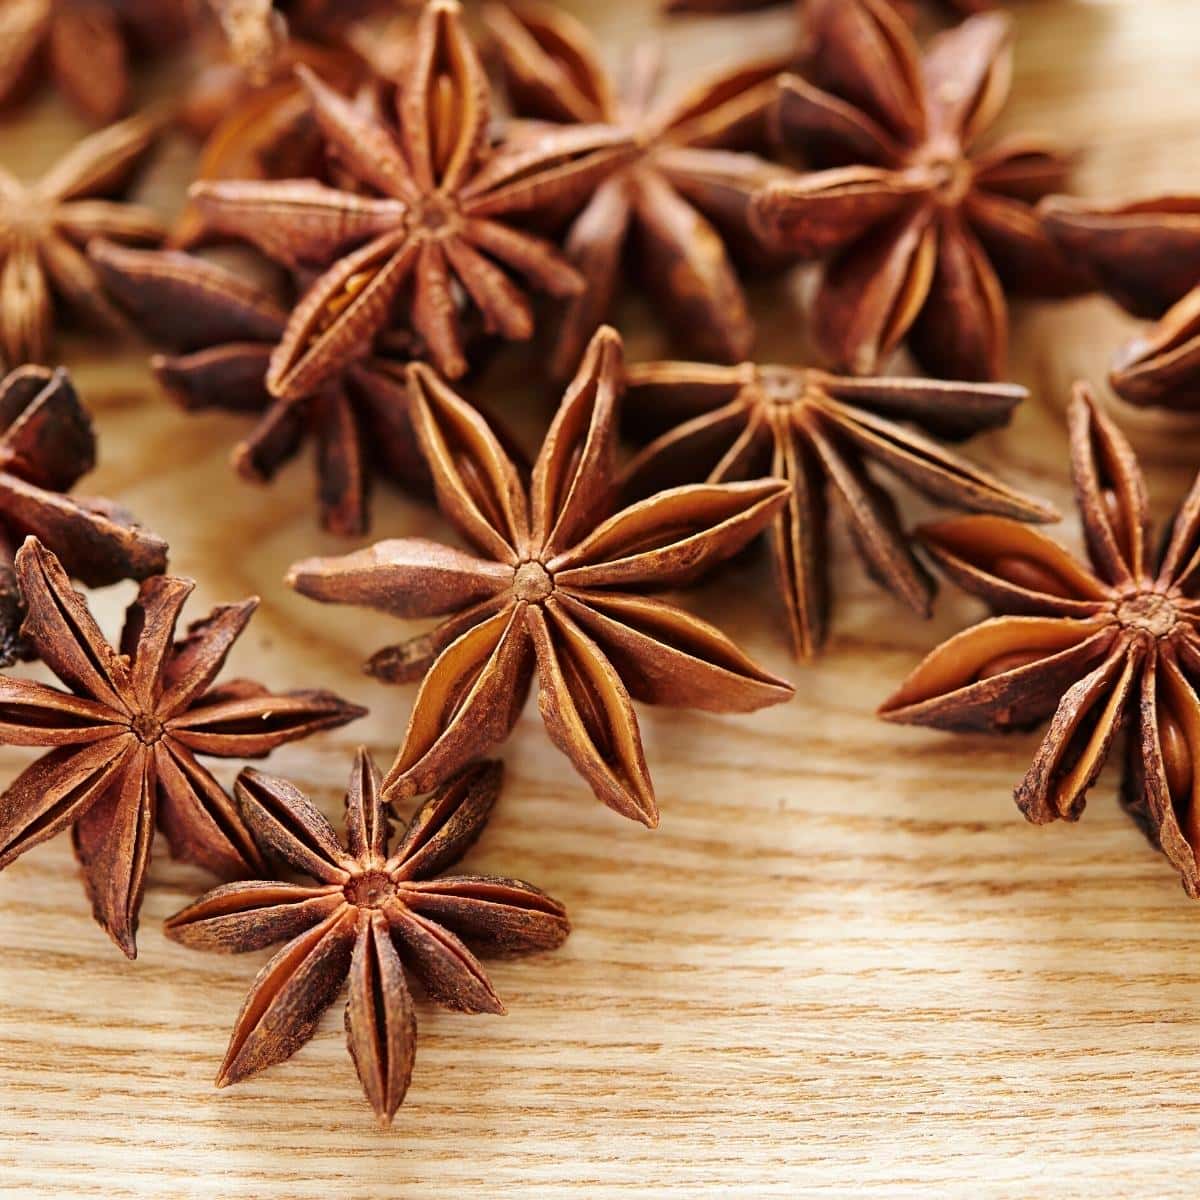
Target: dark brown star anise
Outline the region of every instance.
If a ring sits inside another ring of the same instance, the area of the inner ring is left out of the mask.
[[[1040,137],[1011,135],[980,149],[977,141],[993,122],[1007,98],[1011,73],[1010,20],[999,13],[979,15],[934,38],[923,56],[907,26],[883,0],[811,0],[811,44],[804,75],[783,78],[776,116],[782,139],[820,169],[768,186],[755,198],[752,211],[764,240],[801,256],[827,260],[813,315],[815,334],[834,365],[860,374],[875,371],[882,358],[904,340],[928,372],[951,379],[992,379],[1003,374],[1007,343],[1006,287],[1032,295],[1060,297],[1088,289],[1090,281],[1074,268],[1042,229],[1032,205],[1049,192],[1065,189],[1070,160]]]
[[[550,242],[516,227],[513,216],[577,204],[628,150],[628,139],[605,128],[563,129],[494,150],[489,147],[490,94],[486,75],[462,24],[457,0],[430,0],[417,26],[411,66],[397,95],[400,126],[395,129],[340,96],[302,68],[318,122],[343,170],[376,196],[299,181],[197,185],[196,196],[216,230],[248,238],[276,260],[318,265],[337,260],[313,285],[294,312],[267,379],[272,393],[285,399],[308,392],[336,373],[403,310],[444,375],[459,377],[468,369],[459,328],[460,292],[483,316],[488,331],[512,340],[531,337],[534,319],[528,300],[504,268],[521,274],[538,288],[560,297],[581,293],[585,280]]]
[[[377,654],[367,668],[381,678],[406,682],[424,676],[404,742],[385,783],[389,795],[400,798],[428,790],[476,755],[506,739],[522,709],[536,668],[541,712],[551,738],[607,805],[652,827],[659,815],[632,700],[722,712],[749,711],[791,698],[791,686],[759,668],[716,628],[641,591],[689,584],[707,568],[737,552],[764,528],[785,501],[786,484],[779,480],[683,487],[659,494],[613,514],[617,403],[622,371],[620,338],[607,327],[596,334],[547,434],[527,490],[510,458],[479,414],[422,364],[410,368],[414,424],[431,468],[440,507],[479,556],[415,537],[385,541],[345,557],[307,560],[292,567],[288,582],[304,594],[321,601],[365,605],[403,617],[449,616],[433,632]]]
[[[27,609],[21,635],[69,690],[0,675],[0,744],[54,747],[22,773],[0,797],[0,869],[69,825],[96,919],[128,957],[136,957],[135,933],[155,826],[167,836],[172,855],[232,878],[262,867],[254,842],[224,790],[194,756],[260,757],[280,745],[351,721],[366,711],[322,690],[274,694],[247,679],[210,686],[257,606],[256,598],[217,608],[176,642],[175,624],[193,583],[161,575],[146,579],[128,610],[119,651],[110,647],[55,556],[30,537],[15,557],[17,578]]]
[[[24,613],[13,560],[17,548],[27,536],[34,535],[58,557],[69,574],[93,588],[127,579],[143,579],[166,569],[167,543],[138,525],[127,511],[104,499],[63,495],[95,465],[96,441],[90,418],[81,404],[66,372],[27,365],[0,379],[0,667],[28,654],[18,635]]]
[[[1115,391],[1131,404],[1183,410],[1200,409],[1200,195],[1165,195],[1117,205],[1098,205],[1062,197],[1049,198],[1039,207],[1045,227],[1067,255],[1093,273],[1100,288],[1132,314],[1157,321],[1118,352],[1109,377]]]
[[[828,633],[829,567],[826,543],[827,501],[830,495],[846,514],[858,553],[873,578],[920,616],[929,616],[933,582],[913,552],[892,497],[870,476],[868,464],[893,474],[917,491],[950,507],[1035,521],[1056,520],[1053,508],[1021,494],[930,439],[924,431],[958,439],[1005,423],[1026,392],[1013,385],[838,377],[822,370],[745,363],[732,367],[666,362],[633,365],[626,370],[628,421],[643,429],[675,425],[645,448],[629,468],[625,494],[634,499],[656,489],[702,479],[718,484],[773,475],[789,483],[788,504],[780,509],[767,533],[797,655],[810,656],[822,647]]]
[[[951,638],[923,661],[879,711],[888,720],[957,731],[1028,729],[1053,714],[1049,730],[1015,796],[1020,808],[1032,823],[1078,819],[1120,727],[1129,725],[1122,800],[1179,872],[1190,896],[1200,896],[1200,699],[1195,691],[1200,672],[1200,477],[1180,509],[1159,554],[1153,550],[1145,485],[1130,445],[1083,385],[1078,385],[1069,410],[1071,462],[1090,568],[1042,533],[1004,518],[975,516],[937,523],[921,531],[922,539],[947,574],[964,589],[982,597],[1000,615]]]
[[[524,3],[510,7],[491,5],[484,9],[518,115],[540,121],[607,126],[632,138],[638,154],[608,175],[572,224],[566,244],[568,256],[588,281],[587,289],[569,301],[557,330],[551,368],[556,379],[570,378],[592,333],[609,317],[624,259],[637,264],[637,273],[684,346],[702,356],[732,362],[749,353],[755,332],[743,292],[725,243],[751,242],[748,214],[749,198],[772,179],[789,177],[789,173],[744,150],[765,141],[765,114],[775,95],[775,78],[787,62],[781,57],[728,68],[668,101],[655,99],[660,65],[655,46],[647,44],[635,60],[632,85],[621,94],[603,66],[599,50],[584,25],[550,4]]]
[[[416,1050],[416,1017],[404,970],[414,975],[434,1002],[460,1012],[503,1014],[504,1008],[472,950],[523,953],[557,948],[570,933],[566,912],[559,903],[525,882],[501,876],[434,876],[457,863],[481,834],[501,787],[501,763],[475,763],[426,799],[389,856],[390,824],[373,761],[360,748],[346,797],[346,845],[342,844],[327,820],[293,784],[250,770],[242,771],[235,789],[243,817],[266,850],[315,881],[314,886],[262,879],[220,886],[165,922],[168,937],[196,949],[224,952],[256,951],[286,939],[287,943],[260,971],[238,1017],[216,1085],[223,1088],[289,1058],[311,1038],[322,1016],[349,980],[345,1023],[348,1047],[366,1096],[383,1126],[390,1124],[408,1089]]]
[[[51,347],[55,295],[101,328],[121,331],[125,327],[119,313],[106,299],[98,277],[79,247],[95,236],[131,243],[159,242],[166,230],[155,214],[142,206],[106,199],[125,186],[162,129],[160,118],[139,114],[81,140],[37,181],[26,185],[0,165],[0,365],[44,361]]]

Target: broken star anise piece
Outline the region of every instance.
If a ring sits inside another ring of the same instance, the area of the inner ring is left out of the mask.
[[[1077,819],[1121,727],[1128,724],[1123,802],[1179,872],[1189,895],[1200,897],[1200,697],[1200,605],[1195,598],[1200,569],[1200,476],[1180,509],[1159,554],[1152,543],[1145,484],[1130,445],[1080,384],[1069,409],[1071,464],[1090,568],[1042,533],[1000,517],[976,516],[936,523],[920,535],[947,575],[963,588],[982,597],[998,615],[950,639],[924,660],[879,711],[888,720],[956,731],[1028,729],[1053,713],[1049,730],[1015,796],[1020,808],[1032,823]]]
[[[166,569],[167,543],[143,528],[123,509],[104,499],[64,495],[95,464],[96,440],[89,415],[82,406],[66,372],[31,365],[14,370],[0,380],[0,667],[29,654],[18,635],[24,613],[13,560],[18,546],[32,534],[57,555],[67,572],[90,587],[104,586],[127,578],[140,580]]]
[[[790,173],[744,150],[766,140],[765,114],[775,96],[775,79],[787,60],[780,58],[742,64],[725,70],[669,100],[656,99],[659,58],[651,44],[635,60],[631,86],[621,95],[602,65],[599,50],[586,29],[568,14],[549,4],[522,3],[511,8],[493,4],[484,9],[518,116],[544,121],[607,126],[631,136],[638,153],[607,176],[572,224],[565,244],[570,259],[589,282],[586,291],[568,301],[557,331],[550,371],[559,380],[570,377],[591,335],[609,315],[624,261],[633,266],[683,345],[703,357],[735,362],[750,351],[755,329],[725,240],[752,242],[747,209],[752,195],[774,178],[787,179]]]
[[[145,581],[127,612],[119,650],[111,648],[55,556],[30,537],[16,556],[16,577],[27,609],[21,635],[68,690],[16,677],[0,676],[0,744],[53,748],[24,771],[0,797],[0,869],[69,825],[96,919],[127,956],[135,958],[138,915],[156,826],[166,835],[173,856],[233,878],[262,866],[254,841],[221,786],[194,756],[261,757],[280,745],[347,723],[366,712],[323,690],[276,694],[247,679],[210,686],[257,606],[257,599],[219,607],[175,641],[175,624],[194,584],[160,574]]]
[[[537,670],[540,709],[549,733],[602,801],[620,813],[654,827],[659,815],[632,700],[720,712],[745,712],[790,699],[792,687],[759,668],[716,628],[641,591],[682,586],[749,543],[785,501],[786,483],[776,479],[674,488],[613,514],[616,410],[622,371],[620,338],[608,328],[597,332],[545,438],[528,492],[511,460],[479,415],[423,365],[410,367],[414,423],[431,468],[440,506],[477,554],[414,538],[385,541],[349,556],[301,561],[288,574],[292,587],[319,601],[365,605],[402,617],[450,616],[431,633],[377,654],[367,668],[382,678],[401,681],[423,678],[403,745],[387,777],[387,791],[397,799],[426,790],[509,735]]]
[[[215,230],[247,238],[275,260],[307,265],[335,264],[317,279],[294,312],[267,377],[271,392],[286,399],[312,390],[345,366],[402,310],[445,375],[458,378],[468,369],[459,324],[460,294],[482,314],[487,331],[511,340],[531,337],[534,319],[529,301],[508,272],[522,275],[538,288],[560,297],[581,293],[586,281],[550,242],[515,226],[514,216],[577,204],[628,150],[628,138],[603,127],[554,130],[493,150],[489,145],[490,91],[478,54],[463,28],[456,0],[431,0],[419,20],[410,67],[397,94],[398,129],[345,99],[301,68],[320,126],[343,172],[376,195],[327,187],[311,181],[199,184],[193,193]]]
[[[626,370],[628,420],[636,429],[674,425],[650,443],[628,468],[626,495],[638,499],[654,489],[702,479],[719,484],[773,474],[789,483],[788,502],[772,520],[768,537],[797,655],[810,656],[822,647],[828,633],[829,569],[826,535],[828,497],[845,512],[860,558],[879,583],[918,614],[929,616],[933,583],[912,551],[892,497],[870,476],[867,465],[889,472],[928,498],[951,507],[1035,521],[1055,520],[1055,510],[1023,495],[932,441],[927,432],[958,439],[1006,423],[1026,391],[1013,385],[956,383],[896,378],[842,378],[821,370],[745,363],[731,367],[665,362],[632,365]]]
[[[811,0],[811,44],[803,75],[783,78],[776,114],[779,135],[818,169],[766,187],[753,200],[752,214],[766,243],[826,263],[812,315],[817,339],[835,366],[861,374],[873,372],[890,351],[904,340],[924,368],[938,377],[974,380],[999,378],[1005,367],[1008,325],[1005,288],[1043,297],[1065,297],[1091,288],[1085,273],[1076,271],[1042,228],[1032,206],[1038,199],[1066,185],[1070,160],[1041,137],[1009,135],[982,148],[977,144],[1007,99],[1011,72],[1011,21],[997,13],[976,16],[934,38],[922,56],[910,30],[884,0]]]
[[[1116,392],[1131,404],[1183,410],[1200,409],[1200,196],[1168,195],[1117,205],[1097,205],[1062,197],[1047,198],[1039,208],[1045,228],[1068,255],[1093,273],[1100,288],[1129,312],[1156,322],[1117,352],[1109,378]]]
[[[315,881],[309,885],[262,878],[218,887],[166,921],[168,937],[192,948],[229,953],[259,950],[286,940],[286,944],[260,971],[238,1017],[216,1084],[224,1088],[291,1057],[312,1037],[322,1015],[349,980],[345,1023],[348,1047],[364,1092],[382,1125],[389,1125],[407,1093],[415,1058],[416,1017],[405,971],[414,975],[434,1003],[459,1012],[502,1014],[505,1009],[472,950],[513,954],[558,948],[570,932],[566,913],[561,904],[527,883],[508,877],[436,874],[458,862],[483,831],[501,786],[502,768],[498,761],[473,764],[426,799],[389,855],[390,823],[373,762],[365,750],[359,749],[346,798],[346,841],[343,846],[329,822],[292,783],[246,769],[234,787],[244,820],[271,854]]]

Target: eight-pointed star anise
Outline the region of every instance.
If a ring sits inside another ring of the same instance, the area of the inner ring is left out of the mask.
[[[951,579],[988,602],[999,615],[951,638],[923,661],[879,711],[888,720],[959,731],[1031,728],[1053,712],[1050,728],[1015,796],[1026,817],[1034,823],[1078,819],[1120,727],[1128,725],[1123,801],[1179,872],[1190,896],[1200,896],[1200,699],[1196,691],[1200,669],[1200,477],[1180,509],[1159,554],[1153,549],[1145,485],[1131,447],[1081,384],[1069,409],[1072,471],[1091,568],[1042,533],[1000,517],[967,517],[935,524],[922,531],[923,540]]]
[[[604,128],[563,129],[492,150],[488,143],[490,98],[488,82],[455,0],[430,0],[417,26],[411,66],[397,95],[399,129],[394,129],[340,96],[302,68],[318,121],[341,168],[375,196],[304,181],[198,184],[194,195],[217,230],[248,238],[277,261],[334,265],[316,280],[293,314],[268,376],[270,391],[284,399],[313,390],[360,352],[402,307],[442,373],[460,377],[467,368],[459,326],[460,292],[482,314],[487,330],[513,340],[532,336],[533,317],[529,301],[504,268],[519,273],[539,288],[560,297],[582,292],[585,280],[551,243],[513,225],[514,216],[576,204],[628,149],[628,138]]]
[[[104,296],[102,284],[79,247],[96,236],[132,243],[158,242],[166,232],[156,215],[142,206],[107,199],[126,185],[163,125],[160,118],[139,114],[81,140],[37,181],[26,185],[0,165],[0,363],[42,362],[50,351],[54,320],[54,297],[60,298],[95,324],[111,331],[125,329],[120,315]]]
[[[1041,138],[1012,135],[981,149],[976,145],[1006,101],[1011,73],[1010,20],[999,13],[976,16],[933,39],[923,57],[907,25],[881,0],[812,0],[811,53],[806,56],[805,75],[783,78],[776,115],[780,136],[821,169],[767,186],[753,201],[752,213],[766,242],[803,256],[827,260],[812,314],[816,336],[836,367],[869,374],[903,340],[930,374],[957,379],[997,379],[1005,367],[1007,337],[1006,287],[1027,294],[1058,297],[1086,290],[1089,285],[1042,229],[1032,206],[1042,196],[1065,187],[1070,161]]]
[[[18,547],[31,534],[56,554],[69,574],[93,588],[127,579],[143,579],[166,569],[167,545],[154,534],[140,527],[125,510],[104,499],[64,495],[95,463],[96,441],[89,415],[80,402],[66,372],[31,365],[16,369],[0,380],[0,666],[9,666],[17,657],[29,654],[18,634],[24,613],[13,560]]]
[[[574,221],[565,244],[569,257],[589,282],[586,291],[569,301],[556,331],[551,370],[557,380],[570,378],[591,335],[610,314],[623,260],[628,258],[684,346],[702,357],[735,362],[750,351],[754,329],[738,277],[723,238],[744,244],[754,240],[749,228],[748,205],[754,191],[790,173],[743,149],[765,141],[765,114],[775,96],[775,79],[787,60],[770,58],[729,68],[665,102],[655,98],[660,62],[653,44],[634,60],[631,84],[622,95],[604,70],[598,47],[581,23],[550,4],[524,3],[511,8],[493,4],[485,10],[518,116],[551,122],[606,125],[633,138],[638,154],[609,174]]]
[[[412,972],[435,1003],[461,1012],[503,1014],[504,1008],[472,950],[520,953],[557,948],[570,932],[566,912],[558,902],[525,882],[505,877],[470,875],[434,876],[457,863],[482,832],[500,789],[502,767],[497,761],[471,765],[425,801],[389,855],[390,824],[375,767],[365,750],[359,749],[346,798],[346,846],[341,843],[328,821],[293,784],[248,769],[242,772],[235,789],[243,817],[264,848],[317,882],[309,885],[263,879],[220,886],[166,921],[167,936],[196,949],[225,952],[256,951],[287,939],[287,943],[259,972],[235,1025],[216,1085],[227,1086],[293,1056],[312,1036],[322,1015],[350,980],[345,1022],[348,1047],[366,1096],[383,1126],[390,1124],[407,1091],[416,1053],[416,1018],[404,970]]]
[[[923,431],[957,439],[1006,423],[1025,390],[1012,385],[956,383],[896,378],[842,378],[821,370],[744,363],[733,367],[664,362],[633,365],[626,370],[629,423],[644,429],[676,425],[653,441],[630,466],[625,493],[635,499],[655,489],[703,479],[715,484],[772,475],[789,482],[788,504],[773,518],[768,537],[797,655],[811,656],[824,644],[828,627],[829,567],[826,537],[828,492],[846,515],[860,558],[874,578],[918,614],[928,617],[934,588],[927,572],[912,552],[892,497],[870,476],[868,464],[891,473],[917,491],[950,507],[1035,521],[1055,520],[1055,510],[1023,495],[934,442]]]
[[[246,679],[210,686],[257,606],[257,599],[217,608],[176,642],[175,624],[193,583],[161,574],[145,581],[127,612],[119,650],[112,649],[54,555],[31,537],[16,555],[17,579],[28,610],[21,634],[69,691],[21,678],[0,676],[0,744],[54,748],[21,773],[0,798],[0,869],[69,825],[96,919],[128,957],[136,957],[136,928],[155,826],[166,835],[173,855],[227,877],[244,875],[262,864],[253,840],[223,789],[194,755],[261,757],[279,745],[345,724],[366,712],[323,690],[276,694]]]
[[[288,576],[293,587],[318,600],[366,605],[403,617],[449,616],[433,633],[376,654],[368,669],[395,681],[424,677],[401,749],[386,780],[389,795],[403,797],[427,790],[474,756],[507,738],[523,706],[536,667],[541,712],[550,736],[607,805],[652,827],[659,817],[632,700],[722,712],[749,711],[790,698],[792,687],[759,668],[716,628],[641,591],[681,586],[743,547],[764,528],[785,501],[786,485],[779,480],[683,487],[656,495],[612,515],[617,403],[622,371],[620,338],[608,328],[597,332],[546,436],[528,490],[486,422],[424,365],[410,367],[414,423],[433,475],[440,507],[480,556],[417,538],[389,540],[348,556],[299,562]]]

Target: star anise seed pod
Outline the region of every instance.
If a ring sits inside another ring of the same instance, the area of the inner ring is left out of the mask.
[[[956,731],[1029,729],[1053,713],[1049,729],[1014,797],[1031,823],[1078,819],[1121,726],[1129,725],[1122,800],[1179,872],[1189,896],[1200,897],[1200,698],[1195,690],[1200,673],[1200,476],[1180,509],[1159,554],[1153,549],[1145,484],[1130,445],[1083,385],[1078,385],[1069,410],[1072,471],[1090,567],[1040,532],[998,516],[966,517],[933,524],[920,534],[946,574],[964,589],[983,598],[998,615],[954,637],[930,653],[879,711],[886,720]]]
[[[424,801],[389,856],[390,823],[373,762],[364,749],[359,749],[346,798],[346,841],[344,846],[327,820],[292,783],[246,769],[234,787],[244,820],[267,850],[316,882],[311,885],[260,879],[221,886],[166,921],[165,930],[171,939],[197,949],[229,953],[258,950],[287,939],[287,943],[260,971],[238,1017],[216,1085],[223,1088],[289,1058],[311,1038],[326,1010],[349,980],[345,1024],[348,1047],[364,1091],[382,1126],[389,1125],[407,1093],[416,1053],[416,1018],[405,969],[419,980],[429,998],[446,1008],[467,1013],[503,1014],[504,1008],[471,948],[509,954],[555,949],[566,939],[570,929],[563,906],[526,882],[504,877],[471,875],[435,876],[458,862],[483,831],[501,786],[502,764],[488,761],[470,766]]]
[[[261,757],[280,745],[350,722],[366,711],[322,690],[275,694],[247,679],[210,686],[259,602],[255,599],[217,608],[176,642],[175,625],[193,583],[159,574],[145,581],[127,613],[119,651],[109,645],[55,556],[30,537],[16,555],[16,574],[27,611],[21,634],[69,691],[21,678],[0,676],[0,744],[53,747],[19,776],[0,797],[0,869],[68,826],[97,921],[130,959],[136,956],[136,928],[155,827],[166,835],[173,856],[233,878],[262,868],[253,838],[220,785],[194,756]]]
[[[998,378],[1003,372],[1007,350],[1006,289],[1055,298],[1088,290],[1091,281],[1074,268],[1043,230],[1032,206],[1042,195],[1065,189],[1071,160],[1041,138],[1011,134],[982,148],[977,144],[1006,101],[1011,75],[1011,22],[999,13],[976,16],[934,38],[923,56],[907,26],[883,0],[812,0],[811,50],[806,59],[806,75],[784,77],[776,113],[780,137],[821,169],[769,185],[755,197],[751,211],[766,242],[826,262],[813,313],[815,334],[834,366],[868,374],[903,340],[931,375],[969,380]]]
[[[823,646],[828,632],[829,566],[826,542],[827,502],[830,496],[846,514],[860,558],[878,582],[920,616],[930,615],[933,582],[912,550],[892,496],[870,475],[868,464],[888,472],[934,501],[967,511],[995,513],[1028,521],[1056,520],[1057,514],[1049,505],[1027,497],[939,445],[925,434],[962,438],[1006,423],[1027,392],[1013,385],[954,383],[909,379],[842,378],[813,368],[663,362],[632,365],[626,371],[629,422],[642,428],[670,426],[629,465],[625,493],[634,499],[660,488],[697,480],[724,483],[773,475],[789,483],[788,502],[775,517],[767,533],[797,655],[812,656]]]
[[[640,591],[682,586],[749,543],[784,504],[786,484],[779,480],[676,488],[613,514],[616,410],[622,371],[620,338],[606,327],[595,336],[546,436],[527,490],[511,460],[481,416],[420,363],[410,368],[413,419],[432,472],[441,509],[478,555],[414,537],[385,541],[345,557],[306,560],[292,567],[288,583],[315,600],[368,606],[402,617],[449,616],[431,633],[376,654],[367,670],[390,681],[422,680],[403,745],[385,782],[388,794],[399,799],[428,789],[510,734],[537,670],[540,710],[551,738],[608,806],[653,827],[659,815],[631,700],[722,712],[745,712],[790,699],[792,687],[759,668],[715,627]]]

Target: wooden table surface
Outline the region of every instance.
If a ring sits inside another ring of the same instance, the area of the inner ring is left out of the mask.
[[[1117,772],[1105,772],[1078,827],[1027,827],[1009,799],[1037,738],[957,738],[880,724],[873,707],[933,643],[979,616],[974,602],[946,593],[928,625],[912,621],[867,583],[839,531],[835,636],[824,660],[805,668],[789,662],[777,613],[744,598],[767,590],[767,571],[751,563],[685,601],[743,638],[753,654],[799,684],[794,703],[745,719],[641,710],[664,820],[652,834],[599,806],[545,737],[532,706],[507,747],[508,787],[472,865],[530,879],[567,902],[575,930],[562,952],[493,965],[510,1016],[470,1018],[419,1004],[420,1040],[412,1088],[391,1132],[377,1131],[345,1050],[340,1003],[294,1060],[225,1092],[211,1086],[237,1008],[264,955],[208,957],[165,942],[160,921],[209,885],[202,873],[171,864],[161,843],[149,877],[137,963],[126,963],[91,921],[65,835],[0,875],[0,1195],[27,1197],[270,1197],[941,1196],[1191,1196],[1200,1159],[1200,911],[1116,804]],[[101,361],[99,345],[77,336],[59,347],[98,419],[103,463],[84,489],[120,498],[171,540],[173,570],[199,580],[194,609],[257,592],[265,600],[231,666],[278,686],[326,685],[372,707],[365,722],[277,753],[270,768],[297,781],[335,815],[356,741],[390,762],[413,695],[365,680],[358,661],[399,632],[395,622],[316,606],[285,591],[280,576],[294,558],[344,547],[315,530],[307,460],[263,491],[236,480],[225,459],[243,423],[216,416],[185,418],[155,391],[137,347]],[[1195,188],[1200,180],[1200,51],[1195,0],[1034,0],[1015,7],[1019,34],[1015,92],[1005,125],[1039,127],[1085,149],[1079,189],[1095,195]],[[1068,507],[1062,408],[1072,377],[1102,378],[1108,353],[1133,323],[1097,299],[1016,310],[1012,375],[1035,393],[1009,429],[976,442],[970,453],[1022,486]],[[747,54],[789,37],[789,15],[778,9],[730,22],[674,23],[668,45],[673,71]],[[1182,495],[1200,440],[1147,417],[1130,420],[1161,515]],[[78,134],[78,126],[50,100],[0,127],[0,161],[31,172]],[[786,286],[759,291],[764,356],[793,362],[805,351]],[[651,23],[649,0],[574,1],[621,47]],[[425,510],[392,494],[377,497],[377,535],[443,530]],[[523,392],[521,356],[505,359],[478,385],[503,408]],[[635,359],[665,351],[635,304],[621,315]],[[152,198],[171,203],[187,162],[177,148],[148,185]],[[101,618],[114,633],[127,586],[97,596]],[[6,749],[0,768],[9,779],[31,755]]]

